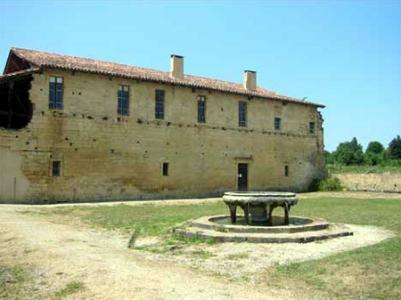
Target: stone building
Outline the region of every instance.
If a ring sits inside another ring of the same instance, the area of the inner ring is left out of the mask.
[[[41,203],[65,201],[82,201],[205,196],[217,195],[228,190],[290,190],[299,191],[307,189],[312,180],[322,175],[324,162],[322,118],[318,110],[322,105],[295,99],[256,86],[256,71],[245,71],[243,84],[205,78],[184,74],[184,57],[172,54],[170,72],[165,72],[119,64],[17,48],[11,48],[4,72],[0,79],[0,201]]]

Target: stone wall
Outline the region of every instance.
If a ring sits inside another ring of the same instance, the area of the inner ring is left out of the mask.
[[[347,189],[353,191],[362,191],[385,192],[394,192],[401,193],[401,173],[386,173],[378,174],[372,173],[368,174],[350,173],[344,174],[333,174],[333,176],[338,178],[343,186]]]
[[[313,178],[321,176],[323,161],[323,132],[320,115],[314,106],[254,98],[249,99],[243,96],[176,86],[82,73],[75,73],[56,70],[46,70],[41,74],[35,74],[30,93],[30,98],[34,105],[33,118],[26,128],[19,130],[0,129],[0,167],[1,173],[0,202],[36,202],[113,200],[170,197],[207,196],[237,189],[237,164],[242,162],[249,163],[249,190],[274,189],[301,191],[306,189]],[[51,112],[48,107],[48,88],[49,76],[64,76],[64,110]],[[117,92],[119,84],[130,85],[130,101],[129,116],[123,117],[117,115]],[[154,120],[155,89],[165,89],[165,120]],[[248,123],[246,128],[238,127],[238,101],[248,101]],[[206,95],[206,124],[197,123],[197,95]],[[50,169],[52,160],[61,161],[61,177],[52,177]],[[282,130],[274,131],[274,117],[282,117]],[[169,162],[169,176],[162,176],[162,162]],[[309,122],[315,122],[317,127],[315,135],[308,132]],[[289,165],[289,177],[284,176],[284,165]]]

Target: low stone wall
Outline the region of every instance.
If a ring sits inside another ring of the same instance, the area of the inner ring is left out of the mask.
[[[333,174],[334,177],[338,178],[343,186],[347,189],[353,191],[363,191],[392,192],[401,193],[401,173],[389,173],[375,174],[373,173],[369,174],[347,173],[345,174]]]

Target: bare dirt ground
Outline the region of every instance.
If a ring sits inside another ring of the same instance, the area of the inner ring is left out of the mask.
[[[284,264],[295,261],[315,259],[336,253],[376,243],[391,236],[391,232],[376,227],[351,225],[355,236],[303,245],[292,244],[272,245],[235,244],[195,245],[162,254],[156,254],[127,248],[128,236],[113,232],[94,229],[80,224],[64,224],[60,221],[43,218],[20,212],[56,206],[0,205],[0,265],[22,265],[33,272],[33,280],[26,296],[27,299],[53,299],[57,291],[74,281],[83,283],[84,288],[69,296],[72,299],[302,299],[321,299],[326,297],[314,291],[301,294],[291,287],[285,289],[273,288],[266,283],[249,280],[241,280],[244,276],[250,278],[275,264]],[[299,196],[316,197],[401,198],[401,194],[359,193],[312,193]],[[178,200],[163,201],[163,205],[170,204],[190,204],[208,201],[216,201],[220,199],[199,199],[190,201]],[[144,201],[125,202],[125,204],[136,205]],[[113,205],[118,203],[101,203],[101,205]],[[138,240],[139,243],[153,242]],[[84,205],[100,205],[96,203]]]
[[[173,263],[197,268],[204,272],[224,276],[233,280],[245,280],[255,283],[262,283],[259,276],[267,269],[275,265],[280,265],[322,258],[339,252],[346,251],[378,243],[386,239],[395,236],[390,231],[373,226],[343,225],[340,226],[353,232],[353,236],[350,236],[303,244],[295,243],[269,244],[237,243],[219,243],[211,245],[203,244],[197,244],[170,252],[159,254],[148,254],[153,260],[157,258],[170,261]]]
[[[201,273],[160,260],[153,262],[146,259],[140,253],[127,249],[127,238],[114,233],[91,230],[87,228],[81,229],[61,224],[51,223],[26,214],[19,214],[17,206],[5,206],[0,208],[1,227],[0,232],[0,264],[21,264],[35,271],[35,281],[26,298],[31,299],[44,299],[53,298],[54,292],[65,286],[69,282],[76,281],[83,282],[85,288],[71,296],[74,299],[254,299],[277,299],[300,298],[289,290],[281,290],[264,287],[260,287],[256,289],[249,284],[241,284],[230,282],[222,278],[210,277]]]

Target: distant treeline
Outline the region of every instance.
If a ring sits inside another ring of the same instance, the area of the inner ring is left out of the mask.
[[[390,142],[386,149],[379,141],[373,141],[369,143],[365,151],[362,146],[355,137],[349,142],[344,142],[339,144],[334,152],[325,151],[325,155],[327,171],[325,178],[313,180],[308,191],[340,191],[345,188],[335,174],[350,173],[385,173],[383,172],[397,173],[401,172],[401,139],[398,135]]]
[[[379,141],[373,141],[369,143],[365,151],[363,151],[362,145],[358,143],[357,139],[355,137],[349,142],[340,143],[335,151],[331,152],[325,151],[326,164],[332,165],[355,166],[367,165],[368,166],[376,166],[380,165],[385,166],[401,167],[401,139],[399,135],[390,141],[386,149]]]

